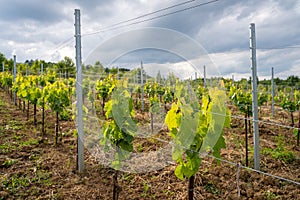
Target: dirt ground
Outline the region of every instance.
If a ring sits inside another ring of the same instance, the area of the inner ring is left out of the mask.
[[[41,129],[41,124],[34,125],[32,118],[32,107],[30,114],[30,120],[26,119],[26,113],[14,106],[8,95],[0,90],[0,199],[104,199],[112,199],[113,191],[113,170],[97,163],[93,157],[86,151],[85,158],[85,172],[79,175],[76,170],[76,138],[74,134],[75,125],[72,120],[61,122],[61,130],[63,134],[62,142],[57,145],[54,144],[54,133],[55,115],[48,110],[46,114],[46,134],[42,138]],[[195,199],[238,199],[238,189],[240,189],[240,199],[300,199],[300,185],[264,175],[223,162],[219,165],[209,157],[205,157],[195,179]],[[261,171],[300,182],[300,148],[295,145],[296,141],[291,130],[265,124],[260,124],[261,160]],[[118,179],[120,190],[119,199],[137,200],[144,199],[187,199],[187,192],[188,180],[180,181],[174,174],[175,165],[171,164],[160,170],[142,174],[118,173]],[[231,128],[225,129],[227,148],[222,151],[222,159],[245,165],[244,121],[239,119],[232,119]],[[289,114],[279,110],[274,118],[267,115],[270,111],[261,110],[260,114],[262,121],[275,121],[280,124],[289,125]],[[253,136],[249,134],[249,166],[253,168]],[[233,115],[241,114],[232,106],[231,111]],[[38,115],[38,122],[41,118],[39,110]],[[283,148],[279,148],[280,144],[284,144]],[[282,134],[284,137],[277,136]]]

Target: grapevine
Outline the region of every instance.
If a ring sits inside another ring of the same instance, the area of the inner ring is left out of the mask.
[[[44,100],[48,103],[51,109],[51,110],[55,111],[56,115],[56,119],[55,138],[55,143],[57,144],[58,139],[59,125],[59,113],[61,113],[66,107],[70,105],[69,92],[68,87],[61,81],[56,81],[56,82],[52,84],[50,83],[46,84],[45,88],[44,86],[43,96]]]
[[[172,108],[168,112],[165,121],[170,131],[170,135],[174,141],[174,147],[172,153],[172,159],[176,161],[178,165],[175,170],[175,175],[180,179],[189,178],[189,187],[188,191],[189,195],[189,199],[193,199],[194,175],[198,170],[201,163],[201,159],[199,155],[200,152],[204,152],[208,150],[212,150],[214,155],[218,157],[220,156],[220,149],[225,147],[225,141],[223,137],[223,131],[220,129],[221,133],[219,136],[216,132],[220,127],[229,126],[229,114],[224,104],[225,100],[225,92],[214,89],[210,90],[209,95],[203,96],[201,108],[197,101],[190,101],[186,98],[189,93],[181,86],[177,86],[178,90],[176,96],[178,100],[172,104]],[[218,114],[223,112],[223,116],[213,115],[216,110]],[[226,120],[222,119],[225,114],[227,115]],[[217,141],[215,144],[212,142],[213,138]]]
[[[103,127],[103,137],[100,142],[103,145],[108,147],[110,143],[115,150],[114,160],[112,160],[111,166],[115,169],[113,193],[113,199],[117,199],[118,193],[117,175],[119,170],[121,166],[121,162],[129,156],[133,149],[133,144],[132,144],[137,128],[136,123],[131,119],[134,117],[133,102],[131,97],[128,91],[122,86],[120,86],[113,91],[112,99],[108,101],[105,105],[105,111],[106,121]]]

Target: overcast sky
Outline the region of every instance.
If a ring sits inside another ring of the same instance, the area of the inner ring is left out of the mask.
[[[103,43],[110,41],[100,52],[99,59],[103,64],[117,64],[117,60],[132,66],[137,66],[140,60],[144,61],[146,66],[157,69],[165,65],[168,70],[176,69],[179,74],[185,72],[185,76],[193,76],[195,71],[202,72],[203,65],[206,65],[218,74],[227,77],[235,76],[236,78],[249,77],[251,73],[250,64],[249,39],[249,23],[256,23],[258,77],[263,78],[269,78],[271,73],[271,67],[275,67],[275,77],[286,77],[290,75],[300,75],[300,0],[222,0],[186,11],[138,24],[128,26],[124,23],[122,27],[90,35],[85,34],[100,31],[113,24],[183,2],[178,0],[113,0],[109,1],[103,0],[84,1],[80,0],[54,0],[50,1],[30,0],[0,0],[0,50],[8,59],[16,53],[18,62],[23,62],[28,59],[43,59],[47,61],[57,61],[68,55],[74,60],[74,9],[78,7],[81,11],[82,35],[87,35],[82,38],[82,50],[83,62],[88,62],[91,54],[95,53]],[[210,0],[195,0],[187,4],[180,6],[139,19],[143,20],[163,14],[169,13],[180,9],[198,5]],[[163,28],[175,30],[171,37],[166,37],[166,33],[162,34],[146,34],[144,30],[138,36],[137,31],[149,27]],[[201,47],[199,53],[191,46],[185,45],[192,41]],[[202,58],[206,52],[211,60],[211,63],[204,63],[208,61]],[[115,56],[114,60],[107,60],[111,54]],[[190,69],[186,65],[197,65]],[[187,41],[177,39],[181,36]],[[152,42],[160,46],[152,46]],[[192,62],[197,60],[202,62]],[[214,67],[210,67],[213,63]]]

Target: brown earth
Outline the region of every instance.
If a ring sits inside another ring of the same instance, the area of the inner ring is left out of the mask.
[[[63,140],[59,145],[54,145],[54,130],[55,114],[47,110],[46,117],[46,135],[42,138],[41,131],[41,124],[33,125],[32,112],[28,121],[25,113],[12,104],[12,101],[6,93],[0,90],[0,199],[112,199],[113,179],[113,170],[97,163],[91,155],[85,153],[85,172],[79,175],[76,170],[76,138],[74,134],[75,127],[73,121],[65,121],[61,123],[61,130],[63,134]],[[240,199],[300,199],[300,185],[295,184],[248,170],[223,162],[219,165],[209,157],[205,157],[196,176],[195,199],[238,199],[238,187],[240,191]],[[169,166],[157,171],[141,174],[119,173],[118,179],[121,190],[118,199],[187,199],[187,192],[188,180],[180,181],[174,174],[175,164],[170,164]],[[268,148],[275,151],[278,144],[278,134],[283,134],[284,149],[291,152],[296,157],[288,162],[283,159],[276,159],[269,153],[261,153],[261,170],[265,172],[299,182],[300,182],[300,148],[295,145],[295,138],[291,130],[275,126],[260,124],[261,145],[264,150]],[[222,158],[231,162],[245,164],[244,131],[244,121],[239,119],[232,119],[232,128],[225,129],[227,148],[222,151]],[[268,116],[270,109],[260,111],[262,120],[289,125],[289,114],[283,111],[277,112],[275,118]],[[253,168],[253,138],[250,133],[249,140],[249,166]],[[146,151],[154,149],[155,142],[149,141],[137,140],[137,144],[142,144]],[[242,116],[233,106],[231,110],[232,114]],[[168,139],[164,132],[163,138]],[[40,120],[40,111],[37,118]]]

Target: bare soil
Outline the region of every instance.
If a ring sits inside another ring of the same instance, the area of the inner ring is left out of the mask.
[[[47,110],[46,117],[46,133],[42,138],[41,129],[41,124],[34,125],[32,118],[32,106],[29,121],[25,113],[13,104],[9,96],[4,92],[0,90],[0,199],[108,199],[112,199],[114,170],[99,164],[86,151],[85,158],[85,173],[79,174],[76,170],[76,151],[77,145],[74,133],[75,126],[73,120],[61,122],[62,142],[57,145],[54,144],[55,114]],[[292,183],[235,166],[226,162],[217,163],[209,157],[205,157],[195,179],[195,199],[238,199],[238,189],[240,189],[240,199],[300,199],[300,185]],[[180,181],[174,174],[175,164],[170,164],[169,166],[157,171],[142,174],[118,173],[118,179],[120,190],[119,199],[137,200],[144,199],[187,199],[187,192],[188,180]],[[300,149],[297,145],[291,129],[260,123],[261,149],[276,149],[278,145],[278,135],[283,134],[284,149],[291,152],[295,157],[292,161],[288,162],[283,159],[277,159],[268,153],[261,153],[261,171],[300,182]],[[231,123],[232,127],[225,130],[227,148],[222,151],[222,159],[227,160],[235,164],[240,163],[245,166],[244,127],[244,121],[233,118]],[[261,120],[274,122],[281,124],[289,125],[289,114],[281,110],[277,112],[275,117],[268,116],[270,108],[260,111]],[[136,146],[142,145],[146,151],[156,149],[155,142],[138,140]],[[253,167],[253,136],[249,133],[249,167]],[[244,116],[234,107],[230,107],[232,115]],[[38,115],[38,122],[41,118],[39,110]],[[168,138],[163,132],[163,138]],[[298,119],[296,113],[294,119]]]

